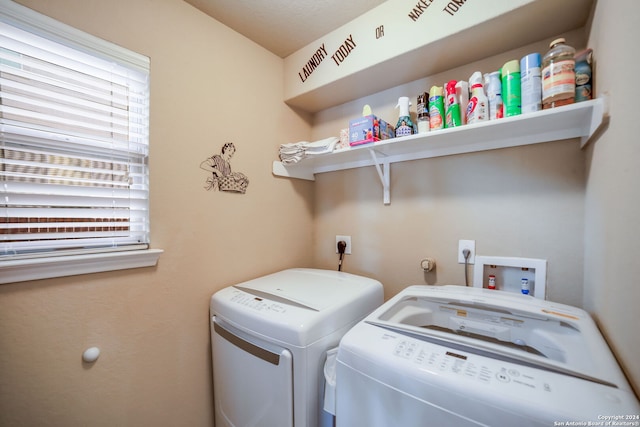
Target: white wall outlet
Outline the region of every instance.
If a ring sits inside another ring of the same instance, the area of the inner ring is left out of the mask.
[[[475,248],[475,240],[459,240],[458,255],[458,263],[465,264],[465,258],[463,252],[464,249],[468,249],[470,252],[468,259],[469,264],[475,264],[475,257],[476,253]]]
[[[335,253],[338,253],[337,245],[339,241],[345,241],[346,245],[345,254],[351,254],[351,236],[340,235],[336,235],[335,246]]]

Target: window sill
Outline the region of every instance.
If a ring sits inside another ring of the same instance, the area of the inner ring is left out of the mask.
[[[5,261],[0,261],[0,284],[19,282],[92,273],[112,271],[135,268],[155,266],[163,250],[159,249],[141,250],[65,256]]]

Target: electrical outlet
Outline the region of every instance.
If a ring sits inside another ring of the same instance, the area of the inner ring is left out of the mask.
[[[458,255],[458,263],[465,264],[465,258],[463,252],[464,249],[468,249],[470,252],[468,259],[469,264],[475,264],[475,254],[476,256],[475,247],[475,240],[459,240]]]
[[[345,241],[346,243],[345,254],[351,254],[351,248],[352,250],[351,243],[351,236],[337,235],[336,234],[335,247],[335,253],[338,253],[337,245],[339,241]]]

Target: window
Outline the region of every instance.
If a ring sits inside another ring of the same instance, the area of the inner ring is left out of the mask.
[[[10,281],[65,275],[53,273],[51,266],[77,261],[94,263],[107,253],[113,264],[81,269],[71,274],[125,268],[132,266],[122,258],[130,251],[148,250],[149,241],[148,181],[149,129],[149,59],[69,27],[8,0],[0,0],[0,198],[0,283],[6,283],[3,273],[25,265],[33,270],[35,264],[43,266],[39,277],[11,277]]]

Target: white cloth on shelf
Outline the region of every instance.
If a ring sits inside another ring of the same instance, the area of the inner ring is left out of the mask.
[[[309,156],[312,156],[329,153],[333,152],[340,139],[336,137],[331,137],[313,142],[309,142],[303,141],[295,143],[281,144],[280,147],[280,158],[283,164],[288,164],[296,163]]]

